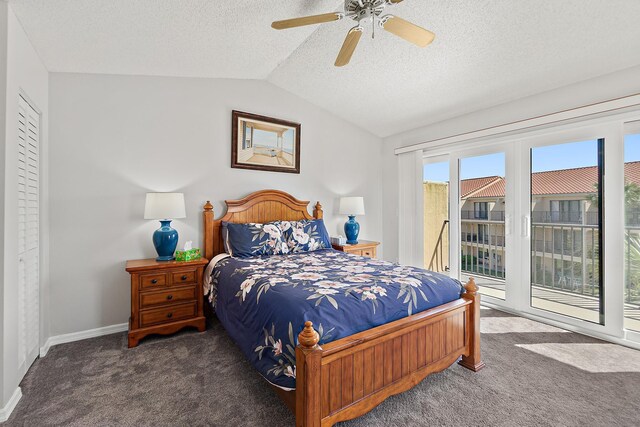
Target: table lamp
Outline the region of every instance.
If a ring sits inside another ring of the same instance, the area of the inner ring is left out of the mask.
[[[347,244],[357,244],[360,227],[359,223],[355,219],[355,215],[363,215],[365,214],[363,197],[342,197],[340,200],[340,204],[339,213],[348,215],[349,219],[345,224],[344,227],[345,234],[347,238]]]
[[[169,261],[174,259],[174,254],[178,241],[178,232],[170,226],[172,219],[186,218],[185,205],[184,197],[183,193],[147,193],[146,196],[144,219],[153,219],[160,220],[161,227],[154,232],[153,237],[153,242],[158,254],[157,261]]]

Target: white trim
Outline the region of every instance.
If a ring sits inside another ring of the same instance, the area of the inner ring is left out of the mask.
[[[584,118],[595,115],[605,113],[616,113],[625,108],[636,107],[640,106],[640,94],[636,94],[607,101],[549,114],[514,122],[438,139],[428,141],[399,148],[394,151],[396,155],[409,152],[444,146],[470,140],[510,133],[548,125],[558,124],[566,121]]]
[[[624,134],[626,135],[631,134],[635,134],[640,133],[640,120],[636,121],[626,122],[624,125]]]
[[[40,349],[40,357],[45,357],[50,348],[56,345],[66,343],[102,336],[123,332],[128,330],[128,323],[122,323],[99,328],[54,336],[48,338],[45,343]]]
[[[4,407],[0,409],[0,424],[8,420],[18,403],[22,396],[21,388],[17,387],[13,394],[7,403]]]
[[[400,263],[413,266],[420,267],[424,266],[424,242],[422,237],[424,233],[423,212],[423,160],[421,152],[414,152],[397,157],[399,186],[398,225],[398,254]]]
[[[506,307],[497,305],[489,302],[483,301],[480,305],[490,308],[505,312],[516,316],[525,318],[556,327],[565,330],[620,345],[634,349],[640,350],[640,343],[614,336],[585,329],[563,322],[556,321],[545,317],[541,317],[527,312],[524,312]]]

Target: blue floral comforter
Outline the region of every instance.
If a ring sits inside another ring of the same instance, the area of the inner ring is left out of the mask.
[[[226,258],[218,262],[212,270],[210,284],[205,286],[205,292],[220,321],[254,367],[271,383],[286,389],[295,389],[295,350],[298,335],[306,321],[312,321],[321,338],[320,344],[336,340],[460,298],[462,287],[460,282],[443,275],[420,269],[352,255],[328,249],[296,254],[248,258]]]

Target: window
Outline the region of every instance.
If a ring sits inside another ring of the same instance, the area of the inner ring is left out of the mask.
[[[247,125],[246,121],[243,127],[243,135],[242,148],[243,150],[248,149],[253,147],[253,128]]]
[[[489,239],[488,226],[487,224],[478,224],[478,240],[477,238],[478,243],[487,244],[489,243]]]
[[[551,210],[551,218],[553,222],[570,223],[577,223],[581,222],[580,207],[580,200],[553,200],[550,202]]]
[[[530,307],[599,324],[604,324],[602,257],[601,249],[602,219],[600,206],[603,201],[603,185],[604,139],[568,143],[536,146],[531,147],[531,208],[545,204],[546,196],[554,193],[554,199],[549,201],[550,215],[537,215],[532,210],[529,234],[531,238]],[[583,223],[581,207],[585,204],[594,217]]]
[[[488,202],[475,202],[474,205],[474,218],[477,219],[487,219],[488,217]]]

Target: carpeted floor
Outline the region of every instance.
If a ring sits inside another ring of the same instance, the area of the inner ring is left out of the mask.
[[[148,339],[135,349],[126,349],[126,334],[122,333],[53,347],[47,356],[36,361],[22,383],[23,397],[5,426],[118,426],[293,425],[294,419],[265,382],[250,366],[219,324],[215,322],[206,333],[184,332],[171,337]],[[482,310],[482,351],[487,367],[477,374],[456,365],[427,379],[410,391],[390,398],[367,415],[340,425],[350,426],[640,426],[640,352],[606,343],[493,310]]]

